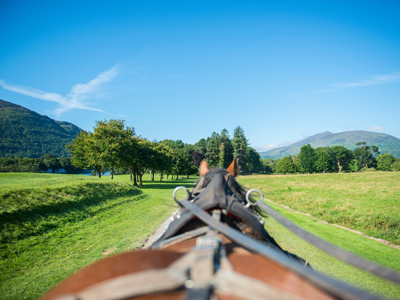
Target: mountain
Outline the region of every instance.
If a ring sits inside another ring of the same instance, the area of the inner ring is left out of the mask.
[[[0,157],[11,157],[9,156],[22,157],[37,158],[49,153],[58,156],[68,156],[68,152],[65,148],[66,144],[71,142],[82,129],[71,123],[61,121],[57,121],[20,106],[0,99]]]
[[[286,156],[299,154],[300,148],[304,145],[310,144],[313,148],[322,147],[329,147],[337,145],[340,145],[352,150],[356,148],[356,143],[361,142],[367,142],[367,144],[371,146],[373,145],[378,146],[380,153],[389,153],[396,157],[400,157],[400,139],[390,135],[381,133],[364,131],[350,131],[338,133],[332,133],[327,131],[308,137],[301,141],[288,146],[274,149],[264,152],[260,152],[260,156],[263,158],[268,158],[279,159]]]

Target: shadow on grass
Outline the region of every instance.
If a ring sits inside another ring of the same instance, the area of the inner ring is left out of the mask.
[[[168,189],[173,190],[177,187],[180,186],[184,186],[189,189],[191,189],[194,187],[198,180],[198,178],[185,178],[183,179],[178,179],[180,180],[172,179],[171,179],[167,181],[165,180],[161,182],[159,181],[155,181],[153,182],[149,180],[143,181],[143,186],[139,188],[144,189]]]
[[[13,241],[22,239],[33,236],[44,234],[61,226],[66,222],[74,222],[85,219],[106,210],[129,201],[136,201],[142,199],[143,193],[141,190],[134,187],[122,187],[111,184],[84,183],[86,184],[77,186],[75,190],[68,191],[74,194],[62,193],[53,196],[50,192],[42,198],[53,197],[52,201],[36,205],[27,209],[10,212],[2,212],[0,215],[0,243],[2,246]],[[131,199],[115,202],[109,201],[121,197],[132,197]],[[68,201],[64,198],[69,195]]]

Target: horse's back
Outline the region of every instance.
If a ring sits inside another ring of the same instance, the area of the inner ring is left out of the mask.
[[[84,291],[111,280],[120,278],[128,274],[143,274],[140,272],[152,270],[156,272],[167,270],[174,263],[184,256],[186,252],[196,244],[196,238],[170,245],[161,250],[140,250],[123,253],[103,259],[87,267],[68,278],[48,293],[42,300],[53,300],[58,299],[63,295],[78,295]],[[265,295],[265,299],[275,299],[272,294],[280,294],[280,299],[334,299],[321,291],[298,275],[282,266],[262,256],[248,252],[225,237],[221,236],[223,244],[227,251],[227,257],[233,268],[234,272],[240,277],[234,278],[235,288],[217,290],[216,295],[217,299],[244,299],[236,293],[240,293],[239,288],[243,290],[238,281],[246,285],[254,285],[255,290],[260,282],[269,287],[272,296]],[[186,298],[187,289],[180,288],[160,293],[149,293],[145,295],[136,295],[123,299],[182,299]],[[224,281],[230,281],[229,277],[224,277]],[[67,299],[80,299],[76,297]]]

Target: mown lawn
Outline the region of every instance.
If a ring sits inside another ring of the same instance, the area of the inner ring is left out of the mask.
[[[179,185],[193,186],[196,179],[169,180],[161,183],[145,180],[143,188],[134,188],[126,175],[119,176],[113,181],[106,177],[100,179],[87,176],[40,174],[0,174],[0,226],[1,234],[0,287],[2,299],[36,299],[60,281],[85,266],[108,255],[141,247],[149,236],[175,209],[171,195],[174,188]],[[266,228],[283,247],[307,259],[315,269],[320,270],[339,278],[395,299],[400,299],[400,288],[365,274],[334,260],[295,237],[271,218],[266,218]],[[335,244],[400,271],[400,251],[341,229],[317,222],[311,218],[276,207],[275,208],[303,227]],[[240,182],[249,187],[257,180],[267,180],[264,177],[239,177]],[[262,191],[267,194],[265,187],[257,182]],[[171,206],[164,205],[162,201]]]

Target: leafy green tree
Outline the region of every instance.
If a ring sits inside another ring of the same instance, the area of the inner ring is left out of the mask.
[[[43,163],[45,164],[47,168],[52,170],[52,173],[54,173],[60,169],[61,167],[61,165],[58,159],[59,158],[56,158],[54,154],[46,154],[41,158],[43,159]]]
[[[291,157],[294,164],[294,169],[295,167],[294,172],[304,173],[303,172],[305,171],[303,171],[300,163],[300,159],[299,155],[292,155],[292,157]]]
[[[376,165],[376,158],[379,154],[378,147],[376,146],[368,146],[366,142],[360,142],[355,144],[359,147],[354,149],[353,154],[354,158],[359,162],[359,165],[366,169],[369,167],[375,167]]]
[[[122,156],[120,162],[121,167],[128,171],[130,175],[130,180],[133,181],[133,185],[136,186],[138,185],[138,161],[140,158],[138,153],[139,151],[139,142],[140,138],[138,137],[131,137],[127,142],[127,147],[128,151],[125,151]]]
[[[154,148],[155,152],[154,163],[153,171],[157,171],[160,172],[160,181],[162,181],[164,173],[170,173],[172,172],[173,162],[173,158],[172,149],[165,145],[161,143],[157,143]]]
[[[315,161],[316,159],[315,154],[315,150],[311,147],[310,143],[306,145],[302,146],[300,150],[299,157],[301,168],[304,172],[310,173],[314,172],[315,168]]]
[[[136,155],[137,153],[136,162],[136,172],[135,172],[138,177],[139,181],[139,186],[142,187],[143,185],[143,176],[146,172],[147,170],[151,169],[154,165],[154,159],[155,155],[154,144],[146,139],[142,138],[138,138],[138,145]]]
[[[247,170],[246,169],[246,156],[248,145],[248,141],[246,137],[245,136],[244,130],[239,126],[237,126],[234,130],[233,138],[232,141],[233,151],[233,155],[238,157],[239,172],[243,172],[244,174]]]
[[[276,172],[285,174],[288,173],[294,173],[295,169],[295,167],[292,160],[290,156],[286,156],[279,160],[276,166]]]
[[[233,160],[233,148],[232,143],[230,139],[228,131],[224,128],[221,132],[220,137],[220,155],[219,166],[222,168],[228,168],[230,164]]]
[[[358,172],[360,168],[359,167],[358,161],[356,159],[352,159],[349,165],[349,169],[353,172]]]
[[[78,168],[71,164],[71,158],[65,157],[58,157],[59,161],[61,168],[62,168],[69,174],[78,174],[83,172],[84,171],[82,168]]]
[[[261,161],[264,167],[264,172],[267,174],[271,174],[276,172],[276,167],[277,161],[273,159],[269,158],[267,159],[261,159]]]
[[[353,158],[352,151],[342,146],[332,146],[331,149],[332,155],[332,159],[334,162],[335,170],[339,172],[340,174],[342,170],[344,170],[348,169],[350,163]]]
[[[111,179],[113,179],[114,171],[117,166],[121,165],[123,159],[123,155],[129,150],[130,140],[135,134],[134,128],[130,127],[125,127],[124,120],[116,120],[112,119],[108,121],[97,121],[94,130],[93,136],[95,140],[101,142],[99,143],[100,149],[100,157],[104,165],[109,167],[111,170]]]
[[[223,167],[226,163],[226,159],[225,154],[226,156],[225,149],[225,143],[221,143],[219,149],[219,166],[222,166],[223,169],[225,167]]]
[[[162,143],[166,145],[172,149],[172,161],[173,159],[172,168],[172,173],[170,174],[175,174],[177,179],[180,176],[184,174],[189,175],[194,173],[192,172],[197,172],[197,168],[194,166],[192,157],[191,153],[193,153],[193,148],[186,145],[181,141],[164,140]],[[168,172],[167,175],[168,177]]]
[[[207,142],[204,138],[201,138],[197,143],[193,145],[193,149],[191,153],[192,159],[193,164],[197,167],[195,168],[199,168],[201,161],[203,161],[206,157],[206,152],[207,152],[206,148]]]
[[[326,150],[322,148],[318,148],[316,149],[315,150],[315,159],[316,157],[315,164],[315,170],[318,172],[323,172],[323,173],[332,171],[333,163],[333,162],[330,156]]]
[[[207,162],[210,167],[213,167],[219,164],[220,156],[220,149],[221,139],[218,133],[213,132],[210,138],[207,143],[206,149],[207,151],[206,156]]]
[[[94,174],[98,174],[100,179],[105,170],[105,164],[102,158],[101,145],[101,141],[97,140],[93,134],[93,133],[84,132],[84,131],[77,135],[77,136],[71,143],[66,145],[66,147],[72,156],[72,160],[71,161],[74,166],[85,169],[94,169]]]
[[[378,170],[387,171],[391,170],[391,165],[395,162],[395,158],[391,154],[387,153],[381,153],[377,158],[377,168]]]
[[[258,173],[262,172],[264,168],[261,160],[261,156],[259,154],[254,148],[248,146],[246,155],[247,159],[247,168],[249,173]]]

